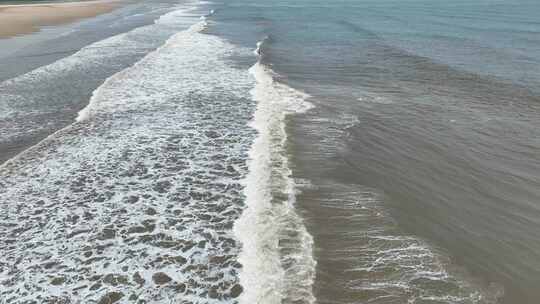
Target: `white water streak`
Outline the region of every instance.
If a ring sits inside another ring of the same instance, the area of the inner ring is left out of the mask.
[[[312,239],[294,210],[295,188],[287,162],[287,158],[284,154],[286,141],[285,124],[284,120],[287,114],[306,111],[312,106],[305,101],[307,95],[274,81],[272,71],[258,62],[250,70],[257,83],[251,94],[258,104],[251,126],[258,131],[258,136],[254,142],[250,151],[248,164],[249,172],[245,182],[245,192],[247,203],[247,207],[241,217],[235,224],[235,233],[244,246],[239,258],[243,268],[240,277],[240,282],[245,287],[239,303],[255,303],[274,304],[282,303],[283,299],[300,297],[303,303],[314,303],[314,298],[310,289],[314,278],[315,261],[312,256]],[[295,260],[294,270],[282,268],[282,257],[280,253],[279,242],[286,230],[292,226],[301,236],[297,243],[296,255],[287,257]],[[277,190],[288,195],[288,200],[281,202],[274,202],[272,192],[277,187],[281,188]],[[259,54],[261,43],[259,43],[255,52]],[[307,292],[299,291],[307,288]]]

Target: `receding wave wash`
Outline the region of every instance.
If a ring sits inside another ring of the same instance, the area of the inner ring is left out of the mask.
[[[540,25],[540,2],[529,0],[478,0],[472,1],[392,0],[230,0],[223,2],[179,0],[104,1],[0,2],[0,304],[52,303],[303,304],[428,304],[540,304]]]

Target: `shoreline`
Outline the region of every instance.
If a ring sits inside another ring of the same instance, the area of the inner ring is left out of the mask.
[[[119,7],[121,1],[115,0],[99,1],[69,2],[12,4],[0,5],[0,39],[4,39],[38,32],[42,27],[59,25],[71,23],[87,18],[110,12]]]

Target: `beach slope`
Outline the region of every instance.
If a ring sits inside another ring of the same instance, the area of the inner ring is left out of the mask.
[[[52,3],[36,4],[6,5],[0,5],[0,39],[27,34],[38,31],[41,27],[58,25],[73,22],[85,18],[93,17],[97,15],[111,11],[119,5],[119,1],[86,1],[84,2]]]

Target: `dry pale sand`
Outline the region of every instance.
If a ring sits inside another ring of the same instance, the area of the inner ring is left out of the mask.
[[[43,26],[59,25],[76,21],[80,19],[87,18],[111,11],[120,5],[120,1],[93,1],[79,2],[57,3],[31,4],[15,5],[0,5],[0,39],[27,34],[37,31]]]

